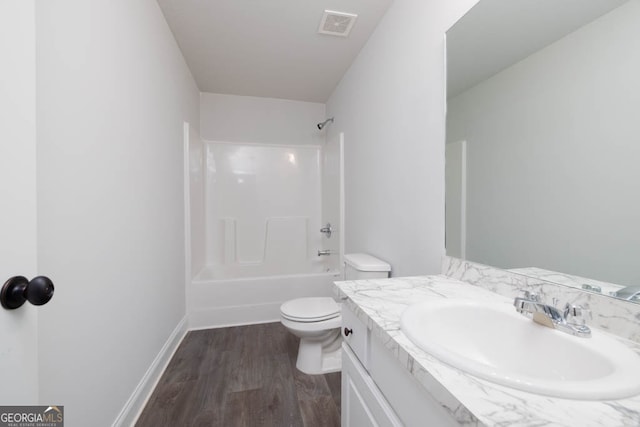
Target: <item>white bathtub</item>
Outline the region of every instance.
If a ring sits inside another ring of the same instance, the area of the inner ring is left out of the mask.
[[[300,261],[287,265],[283,263],[236,263],[228,265],[209,266],[202,269],[193,279],[196,282],[206,282],[214,280],[229,280],[259,278],[277,276],[292,276],[324,274],[333,270],[337,270],[337,260],[337,256],[329,257],[316,257],[312,260],[308,260]]]
[[[187,295],[187,310],[189,314],[189,329],[200,329],[279,321],[279,306],[289,299],[314,296],[333,296],[332,286],[334,281],[341,280],[339,271],[318,271],[320,266],[315,266],[316,272],[300,274],[274,275],[255,277],[237,277],[254,273],[254,269],[233,268],[235,270],[206,268],[197,275],[192,282]],[[222,274],[234,274],[229,278],[222,278]]]

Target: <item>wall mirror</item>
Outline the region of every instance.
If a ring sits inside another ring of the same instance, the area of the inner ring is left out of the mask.
[[[640,286],[640,77],[640,0],[481,0],[447,32],[446,254],[609,295],[632,300],[632,286]]]

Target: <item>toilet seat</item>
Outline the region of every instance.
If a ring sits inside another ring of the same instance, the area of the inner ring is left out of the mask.
[[[319,322],[340,317],[340,307],[331,297],[313,297],[311,298],[301,298],[288,301],[281,305],[280,311],[283,318],[296,322]]]

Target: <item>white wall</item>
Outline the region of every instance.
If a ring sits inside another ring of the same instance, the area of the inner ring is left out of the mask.
[[[30,278],[36,275],[36,171],[35,154],[36,150],[35,43],[35,0],[5,0],[0,3],[0,207],[0,285],[12,276],[21,275]],[[37,308],[26,302],[20,309],[8,311],[0,307],[0,375],[2,383],[0,387],[0,402],[4,405],[18,405],[35,404],[37,400],[38,373],[37,364]]]
[[[396,0],[330,98],[327,104],[327,115],[335,117],[335,123],[329,130],[330,134],[345,131],[346,252],[368,252],[392,264],[394,276],[400,276],[440,272],[441,258],[444,254],[444,133],[445,126],[444,87],[444,33],[476,0],[427,2],[420,0]]]
[[[637,264],[640,206],[637,187],[640,180],[638,161],[640,157],[638,109],[640,64],[640,1],[633,0],[619,8],[451,100],[449,104],[450,123],[448,137],[450,141],[468,140],[468,192],[467,257],[472,260],[502,267],[536,266],[623,284],[636,284],[640,279]]]
[[[325,120],[325,104],[279,99],[205,93],[201,93],[200,113],[201,121],[200,133],[203,139],[229,142],[287,144],[312,144],[317,145],[323,143],[325,139],[325,134],[317,129],[316,124]]]
[[[49,274],[57,287],[53,301],[40,309],[39,323],[40,365],[40,402],[64,404],[67,425],[108,425],[113,422],[175,328],[185,316],[185,293],[183,165],[183,119],[198,126],[198,90],[155,0],[62,0],[37,2],[37,155],[39,272]]]

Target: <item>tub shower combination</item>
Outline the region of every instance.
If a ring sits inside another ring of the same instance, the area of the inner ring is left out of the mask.
[[[332,231],[335,239],[335,228],[322,219],[322,146],[294,146],[215,142],[201,142],[201,171],[204,217],[203,231],[192,228],[191,234],[203,233],[206,237],[200,248],[192,247],[192,252],[203,251],[204,255],[197,256],[201,264],[193,266],[193,279],[187,296],[192,329],[279,320],[279,307],[283,302],[294,298],[314,296],[331,296],[332,281],[339,279],[339,255],[326,249]]]

